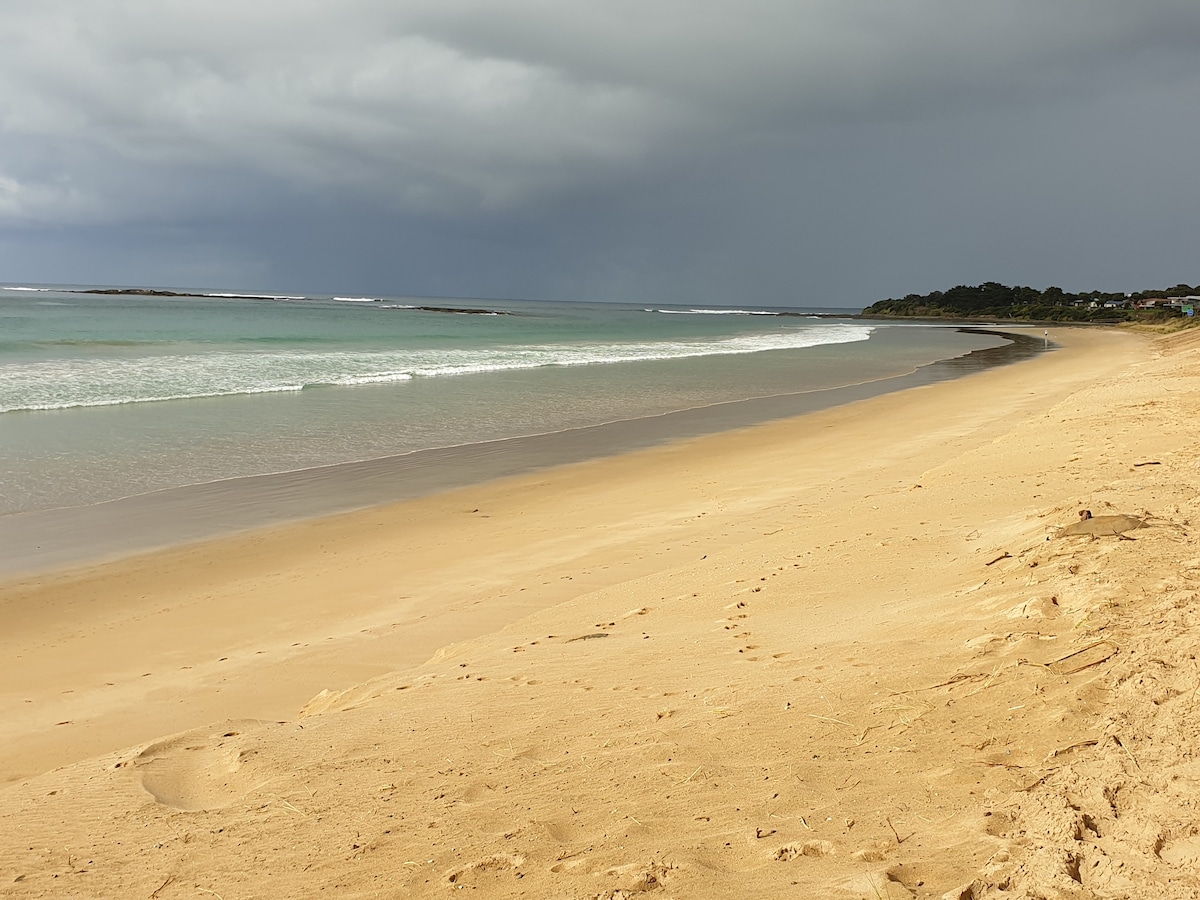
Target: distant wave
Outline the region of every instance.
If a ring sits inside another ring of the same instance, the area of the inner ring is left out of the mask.
[[[356,303],[379,304],[379,308],[384,309],[393,309],[414,310],[423,308],[415,305],[388,302],[383,298],[359,297],[334,297],[333,300],[339,302]]]
[[[53,292],[54,289],[50,288],[43,288],[19,286],[1,286],[0,290],[36,292]]]
[[[746,315],[769,316],[781,316],[781,312],[756,310],[734,309],[694,309],[680,310],[660,308],[649,308],[644,311],[663,314],[682,315]]]
[[[199,295],[200,296],[216,298],[255,299],[282,300],[301,300],[308,299],[304,296],[276,295],[212,292]],[[185,294],[179,296],[188,296]]]
[[[714,356],[748,354],[869,340],[873,327],[862,325],[839,325],[705,340],[551,344],[455,349],[420,348],[390,351],[318,351],[288,350],[245,352],[222,351],[158,356],[49,360],[0,367],[0,412],[47,410],[295,391],[324,386],[347,386],[404,382],[412,379],[482,374],[550,367],[606,365]]]

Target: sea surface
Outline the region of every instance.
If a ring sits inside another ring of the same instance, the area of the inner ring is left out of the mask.
[[[468,482],[481,455],[471,449],[620,422],[634,436],[639,422],[651,422],[670,439],[672,415],[770,398],[812,396],[853,385],[881,384],[927,366],[1009,343],[1003,337],[948,328],[825,317],[803,308],[703,307],[347,296],[274,296],[204,292],[204,297],[86,293],[78,287],[0,286],[0,521],[52,510],[82,510],[118,500],[265,475],[388,460],[439,453]]]

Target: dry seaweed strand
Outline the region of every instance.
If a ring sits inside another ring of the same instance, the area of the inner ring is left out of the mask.
[[[1065,747],[1053,750],[1047,755],[1046,759],[1052,759],[1071,751],[1085,747],[1095,746],[1100,742],[1097,740],[1084,740],[1069,745]]]
[[[1070,675],[1104,662],[1120,651],[1119,645],[1108,639],[1102,639],[1047,664],[1046,668],[1060,675]],[[1112,648],[1110,652],[1100,658],[1069,668],[1054,668],[1101,645],[1107,645]]]

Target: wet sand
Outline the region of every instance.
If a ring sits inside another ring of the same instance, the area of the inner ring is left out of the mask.
[[[729,402],[662,415],[526,437],[421,451],[398,456],[214,482],[143,494],[88,506],[40,510],[0,516],[0,578],[105,560],[239,532],[417,498],[502,477],[508,477],[800,415],[1019,361],[1044,350],[1041,338],[1013,331],[1003,345],[932,363],[905,375],[830,389]]]

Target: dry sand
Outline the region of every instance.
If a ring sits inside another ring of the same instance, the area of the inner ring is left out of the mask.
[[[1198,600],[1200,561],[1190,521],[1200,515],[1200,334],[1151,339],[1119,331],[1066,330],[1053,334],[1066,348],[1025,363],[782,422],[361,512],[0,587],[0,594],[0,894],[4,897],[445,897],[784,897],[1194,897],[1200,894]],[[1143,519],[1149,526],[1119,534],[1058,535],[1082,510]]]

